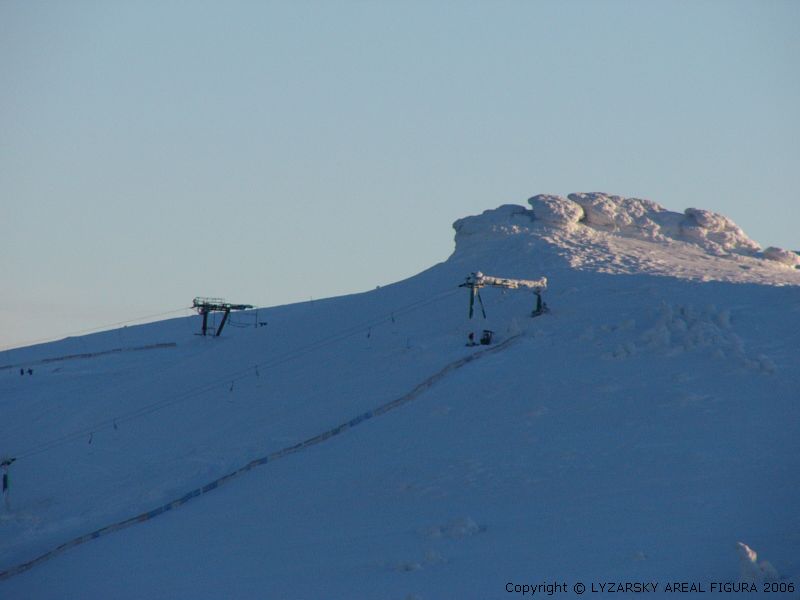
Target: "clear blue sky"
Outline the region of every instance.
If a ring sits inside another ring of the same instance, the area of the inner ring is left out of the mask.
[[[800,1],[641,2],[383,1],[258,2],[92,1],[49,2],[3,0],[0,4],[0,347],[190,305],[194,295],[222,296],[232,301],[271,305],[369,289],[413,274],[450,255],[454,219],[505,203],[524,203],[531,194],[598,190],[650,198],[675,211],[691,206],[726,213],[762,244],[800,249],[800,116]]]

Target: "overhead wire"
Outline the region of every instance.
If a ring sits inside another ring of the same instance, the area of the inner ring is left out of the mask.
[[[298,358],[328,345],[342,341],[386,322],[394,322],[398,316],[410,313],[459,292],[458,289],[449,288],[391,311],[382,315],[358,324],[262,362],[252,364],[247,367],[221,376],[201,385],[133,410],[103,420],[93,425],[31,447],[17,454],[16,459],[24,459],[54,449],[105,429],[133,419],[143,417],[180,402],[206,393],[218,387],[228,386],[235,382],[254,375],[261,369],[270,369]]]
[[[66,550],[104,536],[152,519],[183,506],[187,503],[232,481],[238,477],[259,467],[318,445],[355,427],[374,418],[382,416],[407,404],[453,371],[487,354],[501,351],[520,337],[518,334],[491,348],[475,353],[470,354],[446,365],[441,369],[418,384],[408,392],[321,433],[252,460],[241,466],[209,482],[146,512],[110,524],[72,539],[26,562],[20,563],[0,572],[0,580],[4,580],[24,572],[58,555]]]
[[[0,352],[5,352],[11,350],[22,348],[42,343],[60,340],[69,337],[91,333],[105,330],[136,322],[144,321],[192,309],[191,305],[167,311],[125,320],[84,329],[33,340],[24,341],[0,348]]]

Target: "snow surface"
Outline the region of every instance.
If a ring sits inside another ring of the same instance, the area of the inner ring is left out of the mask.
[[[800,358],[800,271],[780,252],[760,248],[727,218],[705,211],[670,212],[653,202],[602,194],[572,194],[568,198],[535,196],[528,207],[507,205],[455,222],[456,250],[449,259],[405,281],[362,294],[259,310],[257,327],[253,312],[236,313],[220,338],[198,337],[199,317],[176,319],[0,353],[0,454],[19,458],[11,467],[10,511],[0,511],[0,571],[19,565],[81,535],[163,505],[261,456],[296,444],[421,387],[412,402],[361,423],[333,438],[265,465],[156,518],[72,548],[25,572],[0,581],[0,599],[110,598],[382,598],[391,599],[506,598],[506,583],[656,581],[730,582],[749,579],[800,584],[800,435]],[[468,292],[457,285],[477,270],[496,277],[548,280],[548,314],[531,320],[535,299],[529,290],[482,289],[488,319],[467,319]],[[430,382],[429,377],[484,348],[465,346],[466,334],[491,328],[498,344],[518,334],[517,341]]]

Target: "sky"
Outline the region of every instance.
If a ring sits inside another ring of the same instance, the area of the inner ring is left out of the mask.
[[[524,204],[532,194],[596,191],[653,199],[671,210],[703,208],[727,214],[761,245],[799,249],[800,107],[800,3],[792,1],[558,1],[286,1],[0,1],[0,348],[20,346],[150,315],[183,315],[195,296],[218,296],[233,302],[269,306],[367,290],[405,278],[447,258],[453,249],[452,221],[506,203]]]

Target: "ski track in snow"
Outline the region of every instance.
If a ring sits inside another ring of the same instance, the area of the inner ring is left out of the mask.
[[[794,252],[756,245],[730,218],[696,208],[672,213],[652,201],[593,193],[532,197],[528,207],[507,205],[456,221],[456,249],[449,259],[403,282],[360,294],[262,310],[267,328],[233,328],[216,340],[197,337],[198,317],[169,320],[0,353],[0,453],[18,452],[21,458],[12,467],[11,512],[0,512],[0,560],[5,566],[2,597],[59,600],[64,597],[167,598],[400,598],[501,597],[507,580],[536,583],[556,577],[722,581],[765,580],[800,583],[796,472],[800,471],[799,429],[800,259]],[[482,289],[487,319],[466,319],[467,297],[456,286],[475,271],[498,277],[549,280],[549,315],[531,321],[531,293]],[[467,332],[479,333],[492,329],[498,344],[479,354],[464,348]],[[267,477],[247,477],[213,495],[204,494],[263,462],[274,463]],[[385,420],[370,419],[407,403],[425,390],[430,396]],[[462,365],[501,348],[506,351],[447,378]],[[152,347],[167,340],[173,345],[151,352],[119,351]],[[340,436],[368,419],[375,425]],[[131,528],[166,512],[174,516]],[[173,511],[201,494],[206,500]],[[332,429],[344,414],[360,415]],[[116,427],[113,416],[135,415]],[[34,364],[33,377],[17,373]],[[258,460],[268,447],[283,448]]]
[[[92,532],[72,539],[30,561],[9,568],[0,572],[0,580],[4,580],[24,572],[45,562],[74,547],[154,518],[183,505],[195,498],[212,491],[259,466],[267,464],[326,441],[372,418],[381,416],[402,406],[415,399],[421,394],[454,371],[485,355],[502,351],[519,338],[519,334],[505,340],[501,343],[476,352],[449,364],[417,385],[408,393],[390,402],[377,407],[313,437],[253,460],[242,467],[189,492],[178,498],[149,511],[119,522],[108,525]]]

